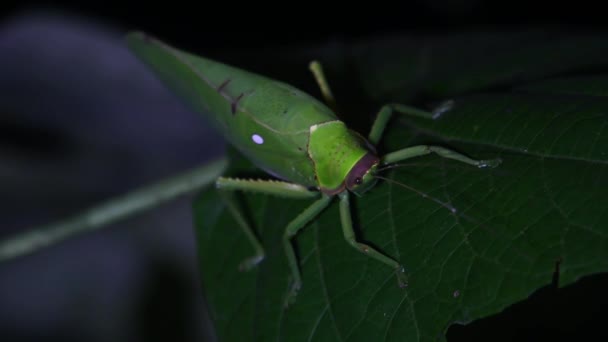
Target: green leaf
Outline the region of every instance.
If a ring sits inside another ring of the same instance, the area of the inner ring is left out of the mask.
[[[586,275],[608,270],[608,215],[604,209],[608,199],[608,99],[603,96],[608,77],[595,77],[551,80],[511,90],[454,97],[454,106],[435,121],[398,117],[390,127],[381,150],[385,152],[421,143],[440,144],[478,158],[501,158],[504,162],[496,169],[479,169],[431,155],[406,162],[404,167],[388,170],[385,174],[391,181],[382,181],[367,194],[353,200],[353,215],[360,239],[370,243],[404,264],[410,280],[408,288],[400,289],[392,270],[351,248],[342,237],[337,202],[326,210],[295,239],[302,267],[303,287],[294,305],[286,309],[282,302],[288,289],[289,271],[281,242],[283,227],[310,203],[253,194],[242,195],[244,205],[266,249],[267,257],[255,270],[243,273],[237,270],[239,262],[253,253],[252,248],[213,190],[201,194],[195,204],[201,275],[218,335],[222,341],[250,340],[321,341],[427,341],[442,340],[451,323],[465,323],[500,312],[511,304],[523,300],[540,287],[550,284],[559,263],[559,286],[565,286]]]

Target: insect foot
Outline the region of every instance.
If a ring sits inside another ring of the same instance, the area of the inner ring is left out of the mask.
[[[502,163],[502,159],[498,158],[494,159],[486,160],[482,160],[478,161],[477,166],[479,168],[494,168],[501,164]]]
[[[404,288],[408,286],[408,279],[405,273],[405,270],[403,266],[399,266],[398,268],[397,266],[396,272],[398,283],[398,284],[400,288]]]
[[[239,271],[248,271],[257,266],[264,258],[264,254],[259,254],[261,255],[256,255],[252,257],[246,259],[242,261],[239,265]]]
[[[301,282],[294,281],[290,280],[291,285],[286,297],[284,304],[285,309],[286,308],[295,303],[296,299],[298,293],[301,288]]]

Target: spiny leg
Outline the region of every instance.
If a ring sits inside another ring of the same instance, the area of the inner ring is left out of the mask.
[[[264,249],[255,234],[253,229],[244,217],[236,201],[230,191],[248,191],[257,192],[291,198],[302,199],[318,197],[318,193],[311,191],[299,185],[285,182],[277,181],[246,180],[220,177],[216,180],[216,186],[219,190],[220,196],[227,206],[230,212],[247,237],[255,251],[254,255],[244,260],[239,266],[239,270],[249,270],[261,262],[264,258]]]
[[[321,198],[316,201],[307,208],[289,223],[283,235],[283,241],[289,265],[292,273],[293,279],[286,303],[286,305],[292,304],[302,284],[300,271],[294,249],[291,240],[305,225],[313,219],[324,209],[328,206],[331,200],[330,196],[324,194]]]
[[[310,199],[319,197],[319,192],[309,190],[305,187],[297,184],[282,181],[268,180],[253,180],[221,177],[216,180],[216,188],[225,191],[247,191],[273,195],[285,198],[300,199]]]
[[[336,112],[337,108],[336,103],[331,90],[325,76],[321,65],[319,61],[314,60],[309,64],[309,68],[313,74],[314,77],[320,89],[325,100],[331,108]]]
[[[476,160],[459,153],[443,147],[427,145],[417,145],[386,154],[381,160],[381,164],[388,164],[416,157],[434,153],[444,158],[452,159],[481,168],[491,167],[492,168],[497,166],[502,162],[500,158],[485,160]]]
[[[59,221],[33,228],[13,237],[3,236],[0,240],[0,263],[9,259],[19,257],[56,244],[79,234],[109,227],[111,223],[117,222],[126,218],[151,209],[185,194],[197,191],[213,183],[219,175],[223,173],[227,166],[227,159],[222,158],[218,160],[186,172],[108,200],[73,216]]]
[[[451,108],[453,104],[453,101],[446,101],[434,110],[431,112],[422,110],[409,106],[401,104],[387,104],[381,108],[373,124],[369,136],[369,140],[373,145],[377,145],[381,138],[385,129],[385,128],[393,113],[396,112],[408,115],[430,119],[435,119],[443,113]]]
[[[340,214],[343,232],[345,238],[350,245],[359,251],[391,267],[396,273],[399,286],[403,288],[407,286],[407,278],[403,266],[396,261],[382,254],[370,246],[359,242],[356,239],[352,224],[352,220],[349,199],[349,195],[347,190],[339,195],[340,199]]]

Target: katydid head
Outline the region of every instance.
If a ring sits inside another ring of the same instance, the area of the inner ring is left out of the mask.
[[[357,195],[361,195],[370,189],[376,184],[377,180],[374,176],[379,162],[379,158],[371,153],[367,153],[355,164],[346,177],[346,188]]]

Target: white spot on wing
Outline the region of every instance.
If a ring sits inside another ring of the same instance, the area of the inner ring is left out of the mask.
[[[312,125],[310,128],[310,131],[311,133],[315,131],[318,127],[318,125],[314,124],[316,125]]]
[[[257,134],[253,134],[252,137],[253,142],[259,145],[260,145],[264,143],[264,139],[259,135]]]

